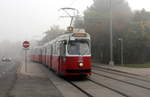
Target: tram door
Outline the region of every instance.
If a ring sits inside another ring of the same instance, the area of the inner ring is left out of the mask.
[[[42,51],[42,64],[47,65],[45,64],[46,60],[46,57],[45,48],[43,48]]]
[[[53,47],[54,46],[50,45],[50,61],[49,68],[52,69],[52,63],[53,51]]]
[[[47,48],[45,46],[44,51],[44,64],[47,65]]]
[[[65,54],[65,43],[63,42],[61,42],[60,47],[60,58],[59,62],[61,70],[61,72],[63,68],[64,70],[63,66],[64,67],[63,65],[64,63],[64,59],[66,55]]]

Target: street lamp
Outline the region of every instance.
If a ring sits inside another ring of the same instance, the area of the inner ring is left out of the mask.
[[[121,47],[121,64],[123,67],[123,39],[121,38],[117,39],[120,41]]]
[[[109,0],[110,14],[110,60],[109,65],[113,66],[114,65],[113,58],[113,42],[112,29],[112,4],[111,0]]]

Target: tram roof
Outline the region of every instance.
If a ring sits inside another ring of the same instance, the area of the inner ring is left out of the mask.
[[[63,34],[52,40],[48,42],[43,45],[44,47],[55,42],[65,40],[69,40],[70,37],[73,37],[73,34],[79,34],[84,33],[88,36],[82,38],[86,38],[90,39],[90,35],[86,32],[82,30],[76,29],[78,30],[76,30],[73,32],[67,32]]]

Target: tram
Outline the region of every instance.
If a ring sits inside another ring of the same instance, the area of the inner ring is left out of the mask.
[[[50,69],[56,72],[57,74],[66,76],[69,75],[81,75],[90,76],[91,74],[91,42],[90,35],[87,33],[83,31],[80,31],[74,32],[72,27],[67,31],[68,32],[64,34],[51,41],[50,41],[44,45],[39,47],[37,47],[31,50],[31,54],[30,58],[32,61],[41,63],[45,65]]]

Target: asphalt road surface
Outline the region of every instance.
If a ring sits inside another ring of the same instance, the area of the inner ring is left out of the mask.
[[[9,94],[11,90],[12,88],[13,90],[13,84],[14,86],[17,77],[16,73],[18,65],[19,65],[19,62],[13,61],[6,61],[4,62],[0,61],[0,97],[10,97]]]

